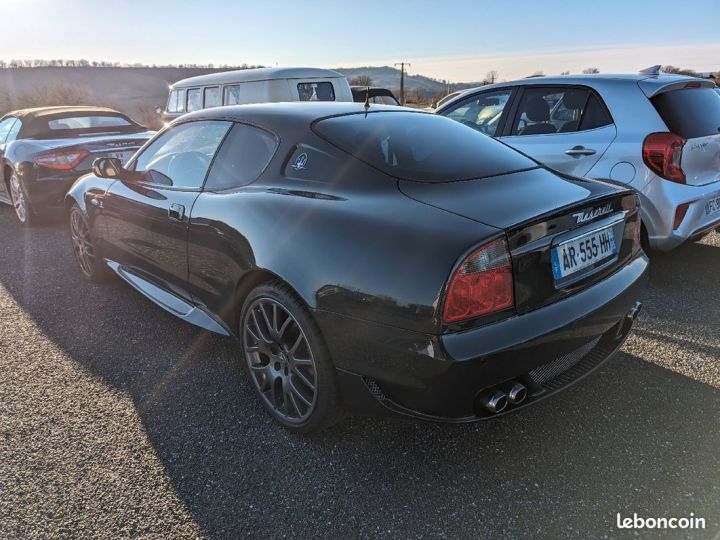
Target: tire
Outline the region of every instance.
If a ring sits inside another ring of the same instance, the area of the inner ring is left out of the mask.
[[[84,213],[77,204],[73,204],[70,213],[69,223],[74,255],[81,271],[85,278],[93,282],[99,283],[107,281],[111,276],[109,269],[100,255],[96,246],[94,238],[92,237],[88,223]]]
[[[264,407],[275,420],[291,432],[310,433],[323,430],[338,422],[343,416],[335,374],[335,370],[319,329],[310,314],[290,288],[279,282],[267,282],[253,289],[243,303],[240,321],[240,333],[244,362],[249,376]]]
[[[27,227],[31,227],[36,224],[37,218],[32,209],[25,189],[21,181],[13,169],[8,184],[8,191],[10,199],[15,211],[16,216],[21,226]]]

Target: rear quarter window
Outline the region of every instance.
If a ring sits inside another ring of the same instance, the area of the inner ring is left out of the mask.
[[[298,96],[300,101],[335,101],[335,95],[334,88],[331,82],[303,82],[297,84]]]
[[[246,185],[255,180],[264,170],[271,160],[278,146],[278,139],[271,133],[260,128],[244,124],[235,124],[226,137],[216,156],[208,176],[205,189],[209,191],[223,190]]]
[[[489,177],[538,166],[535,162],[509,147],[458,122],[438,115],[423,113],[384,111],[366,114],[362,113],[327,118],[319,121],[312,128],[326,140],[360,160],[394,177],[407,180],[432,183]]]
[[[712,88],[687,88],[665,92],[651,98],[651,101],[670,131],[687,139],[703,137],[720,134],[720,95]]]

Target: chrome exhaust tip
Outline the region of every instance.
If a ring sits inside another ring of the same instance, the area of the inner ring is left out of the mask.
[[[627,319],[632,322],[633,321],[638,317],[642,309],[642,302],[638,301],[636,301],[633,306],[630,310],[627,315]]]
[[[482,406],[488,411],[494,414],[502,412],[508,406],[508,398],[507,394],[501,391],[492,391],[481,398]]]
[[[509,404],[513,405],[517,405],[523,402],[527,396],[527,391],[526,387],[522,384],[517,382],[513,382],[507,391],[508,400]]]

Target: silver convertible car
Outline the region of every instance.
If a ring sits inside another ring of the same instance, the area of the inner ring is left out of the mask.
[[[571,175],[613,180],[634,188],[639,193],[642,212],[644,246],[668,251],[688,240],[696,240],[720,226],[720,97],[712,81],[679,75],[663,74],[656,66],[637,74],[627,75],[603,74],[531,78],[466,90],[439,108],[437,112],[499,139],[554,169]]]

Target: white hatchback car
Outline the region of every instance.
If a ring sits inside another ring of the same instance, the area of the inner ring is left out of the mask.
[[[468,89],[438,109],[437,113],[458,121],[496,138],[554,169],[571,175],[613,180],[631,186],[639,193],[642,209],[644,244],[656,249],[669,251],[689,239],[698,239],[720,226],[720,97],[712,81],[690,77],[649,72],[631,75],[596,75],[538,77]]]

